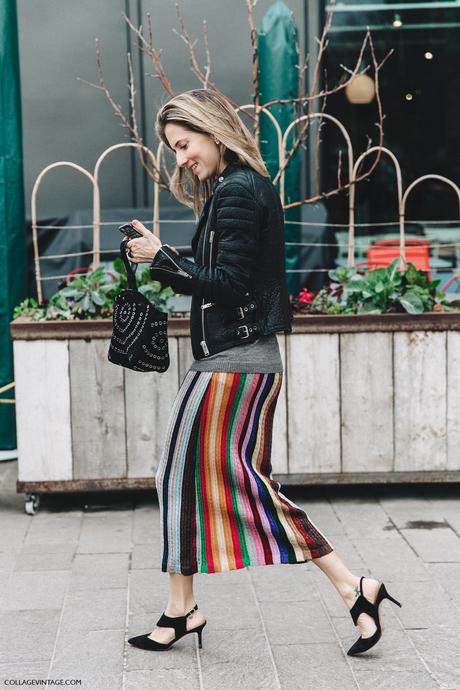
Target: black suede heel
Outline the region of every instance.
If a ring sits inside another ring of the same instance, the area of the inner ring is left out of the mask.
[[[346,653],[351,656],[359,654],[368,650],[378,642],[382,633],[382,628],[379,615],[379,605],[385,598],[388,599],[400,607],[403,605],[395,599],[388,593],[384,584],[380,585],[375,603],[371,603],[363,594],[362,583],[364,576],[360,577],[360,595],[350,610],[353,621],[356,627],[358,618],[361,613],[365,613],[372,617],[377,628],[375,632],[372,636],[364,638],[361,635]]]
[[[193,629],[187,630],[186,623],[188,616],[192,614],[198,607],[196,604],[193,609],[183,616],[177,617],[169,617],[164,612],[156,624],[159,627],[170,627],[174,628],[175,636],[171,642],[167,643],[161,643],[149,638],[149,633],[130,638],[128,642],[132,645],[142,649],[154,651],[163,651],[167,650],[178,640],[187,634],[192,633],[197,633],[199,648],[202,648],[202,631],[207,621]]]

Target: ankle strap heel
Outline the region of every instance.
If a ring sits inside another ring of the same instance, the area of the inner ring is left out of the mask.
[[[385,585],[381,583],[376,598],[375,603],[370,602],[363,594],[362,583],[365,576],[361,576],[359,585],[360,591],[360,595],[350,610],[350,614],[353,620],[355,626],[357,626],[358,617],[362,613],[368,614],[373,620],[376,626],[376,631],[372,636],[364,638],[361,635],[356,642],[350,648],[346,654],[352,656],[366,651],[375,645],[379,640],[382,634],[382,628],[379,615],[379,605],[384,599],[388,599],[400,607],[403,605],[391,596],[386,589]]]
[[[168,616],[163,612],[156,624],[159,627],[174,628],[175,636],[171,642],[167,643],[161,643],[151,639],[148,634],[137,636],[127,640],[132,645],[144,649],[155,651],[163,651],[168,649],[178,640],[187,634],[196,632],[198,635],[199,647],[202,648],[202,631],[207,621],[196,627],[187,631],[187,619],[198,607],[197,603],[185,616],[173,617]]]
[[[179,617],[173,617],[167,616],[164,612],[156,623],[157,627],[171,627],[175,629],[176,640],[178,639],[188,632],[186,627],[186,623],[188,616],[192,614],[198,607],[196,604],[188,613],[183,616]]]

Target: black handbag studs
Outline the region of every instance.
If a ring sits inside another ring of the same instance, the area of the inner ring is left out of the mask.
[[[120,246],[120,252],[127,272],[128,288],[120,293],[115,299],[113,309],[113,330],[108,353],[108,360],[113,363],[140,372],[156,371],[160,373],[166,371],[170,364],[167,331],[168,314],[157,309],[143,294],[138,291],[135,274],[127,257],[126,248],[127,240],[123,240]]]

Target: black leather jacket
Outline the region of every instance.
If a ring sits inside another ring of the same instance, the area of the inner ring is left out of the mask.
[[[190,326],[192,350],[195,359],[200,359],[243,343],[252,342],[262,335],[292,331],[292,312],[285,275],[284,216],[278,192],[270,180],[247,166],[231,162],[215,181],[213,195],[205,204],[192,241],[192,249],[195,263],[177,254],[167,245],[163,245],[154,257],[150,267],[151,278],[181,294],[192,295]]]

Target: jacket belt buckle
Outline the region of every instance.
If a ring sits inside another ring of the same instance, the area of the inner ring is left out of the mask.
[[[248,338],[249,336],[249,330],[247,325],[242,325],[237,328],[237,336],[243,339]],[[245,335],[241,335],[240,332],[241,330],[245,332]]]

